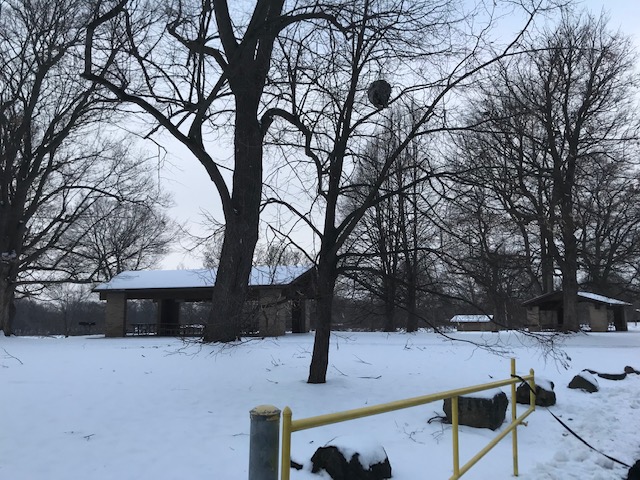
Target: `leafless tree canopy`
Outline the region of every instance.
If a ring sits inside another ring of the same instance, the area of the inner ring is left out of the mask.
[[[468,184],[486,198],[487,208],[508,219],[506,250],[520,250],[531,269],[529,274],[539,293],[553,291],[555,268],[561,272],[564,301],[564,328],[575,331],[579,328],[576,310],[578,282],[584,271],[589,283],[603,287],[616,271],[620,273],[637,253],[637,236],[633,208],[612,223],[609,208],[616,208],[615,202],[605,207],[602,201],[621,191],[635,197],[635,165],[638,150],[637,77],[633,71],[636,57],[626,37],[609,29],[605,18],[565,10],[556,27],[538,33],[528,44],[526,53],[501,62],[493,69],[475,101],[470,121],[474,125],[475,134],[462,136],[464,167],[472,169]],[[623,230],[626,238],[622,242],[619,233]],[[630,257],[629,246],[635,251]]]
[[[274,186],[267,204],[283,206],[301,218],[319,239],[320,249],[317,260],[318,278],[318,322],[309,382],[324,383],[326,374],[333,299],[342,247],[347,244],[365,213],[384,199],[380,192],[386,182],[399,167],[400,160],[417,138],[452,129],[448,105],[458,89],[467,88],[472,79],[487,66],[514,52],[515,41],[498,50],[490,48],[485,35],[491,27],[495,7],[481,4],[478,10],[465,10],[463,5],[456,2],[409,2],[363,1],[343,6],[336,15],[339,24],[348,28],[320,28],[315,24],[293,25],[287,37],[279,39],[281,59],[277,63],[274,100],[282,104],[266,111],[264,118],[277,124],[272,141],[281,146],[304,191],[313,193],[310,207],[300,207],[296,199],[291,200]],[[367,148],[391,116],[392,110],[381,110],[369,102],[367,92],[370,85],[383,76],[393,87],[389,104],[412,104],[412,120],[380,160],[375,177],[364,187],[354,173],[367,155]],[[339,208],[345,198],[356,198],[348,212]],[[479,32],[470,27],[472,18],[485,20]],[[438,174],[427,170],[420,177],[427,178]],[[535,14],[539,2],[528,13]]]
[[[115,112],[103,103],[101,92],[95,85],[80,79],[85,26],[91,15],[91,2],[68,0],[45,1],[3,0],[0,5],[0,326],[7,335],[11,333],[13,301],[17,288],[54,281],[87,279],[87,272],[68,271],[64,261],[71,251],[63,246],[74,244],[70,238],[77,220],[88,215],[96,201],[107,196],[123,201],[134,200],[135,187],[125,190],[140,179],[141,169],[123,167],[122,148],[112,139],[99,134],[108,129],[106,122]]]

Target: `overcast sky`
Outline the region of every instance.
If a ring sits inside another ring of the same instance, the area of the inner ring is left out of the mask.
[[[176,206],[170,211],[171,215],[195,233],[205,232],[199,225],[203,223],[202,211],[212,212],[218,220],[222,220],[217,194],[203,167],[199,163],[189,152],[168,137],[165,144],[169,152],[160,172],[164,188],[172,193]],[[618,28],[632,37],[636,45],[640,45],[640,0],[584,0],[579,3],[592,12],[597,14],[604,10],[610,14],[610,28]],[[201,255],[186,254],[180,247],[176,246],[173,253],[165,258],[160,267],[165,269],[186,268],[198,268],[202,266]],[[211,142],[210,152],[216,152],[218,158],[223,159],[230,156],[232,151],[229,146],[215,142]]]

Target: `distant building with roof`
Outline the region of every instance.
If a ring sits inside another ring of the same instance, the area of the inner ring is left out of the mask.
[[[120,337],[130,334],[153,334],[171,336],[202,333],[202,326],[192,326],[188,328],[180,323],[180,304],[186,302],[211,302],[217,269],[197,269],[191,270],[123,271],[107,282],[98,285],[92,290],[99,294],[101,300],[106,300],[105,335],[109,337]],[[283,336],[288,328],[295,333],[309,331],[311,319],[316,310],[313,297],[315,277],[313,268],[298,266],[254,266],[250,273],[246,316],[247,320],[243,333],[264,336]],[[157,304],[157,315],[155,324],[128,324],[126,316],[128,300],[150,299]]]
[[[495,332],[499,331],[499,326],[493,322],[493,315],[455,315],[450,319],[450,323],[459,331],[472,331]]]
[[[612,328],[618,331],[627,331],[627,311],[631,304],[624,301],[589,292],[579,291],[578,296],[578,316],[579,322],[583,327],[595,332],[606,332]],[[533,331],[548,330],[561,330],[563,325],[563,291],[555,291],[535,297],[522,303],[527,310],[526,317],[526,327]]]

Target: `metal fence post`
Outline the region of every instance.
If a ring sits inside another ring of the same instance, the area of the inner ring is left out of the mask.
[[[459,455],[459,397],[455,394],[451,399],[451,409],[452,431],[453,453],[453,478],[457,479],[460,478]]]
[[[515,423],[517,418],[517,390],[515,382],[516,377],[516,362],[515,358],[511,358],[510,366],[511,368],[511,378],[515,381],[511,385],[511,403],[512,423]],[[512,445],[513,467],[513,475],[517,477],[519,475],[518,466],[518,448],[517,425],[512,432]]]
[[[291,460],[291,444],[292,422],[292,410],[287,406],[283,409],[282,430],[282,437],[281,468],[281,480],[290,480]]]
[[[251,410],[250,415],[251,420],[250,433],[249,480],[277,480],[278,474],[279,452],[279,439],[280,417],[281,412],[277,407],[270,405],[260,405]]]

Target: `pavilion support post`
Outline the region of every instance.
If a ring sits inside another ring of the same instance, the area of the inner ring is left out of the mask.
[[[126,333],[126,316],[127,304],[126,293],[122,292],[108,292],[106,296],[105,329],[105,337],[124,337]]]
[[[608,312],[606,308],[601,305],[589,303],[586,307],[587,312],[587,318],[589,318],[589,324],[592,332],[607,332],[608,328]]]

